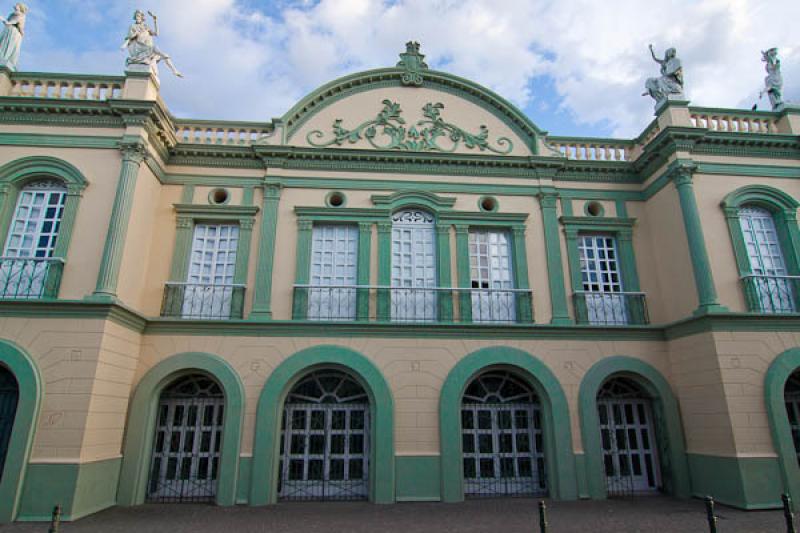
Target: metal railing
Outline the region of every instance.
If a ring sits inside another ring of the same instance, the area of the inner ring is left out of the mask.
[[[798,313],[798,295],[800,295],[800,276],[772,276],[751,274],[741,277],[748,311],[758,313]]]
[[[64,261],[60,258],[30,258],[10,257],[2,256],[0,260],[0,298],[9,299],[27,299],[56,298],[59,290]]]
[[[575,291],[573,295],[576,322],[580,324],[603,325],[644,325],[649,323],[645,294],[641,292],[624,292],[606,293],[586,291]]]
[[[205,284],[182,282],[167,282],[165,286],[162,304],[161,316],[173,318],[218,320],[223,319],[241,319],[243,314],[245,286],[240,284]]]
[[[299,284],[294,286],[293,318],[326,321],[342,321],[363,320],[408,323],[471,323],[496,324],[529,323],[533,321],[532,294],[529,289],[450,288],[440,287],[404,287],[353,285],[348,286]]]

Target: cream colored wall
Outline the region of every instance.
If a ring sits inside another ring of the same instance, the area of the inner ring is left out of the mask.
[[[482,125],[486,125],[489,133],[488,141],[491,146],[501,149],[507,149],[505,145],[498,145],[498,139],[504,136],[513,142],[513,150],[509,155],[527,156],[532,154],[530,148],[502,121],[485,109],[458,96],[430,88],[391,87],[364,91],[339,100],[321,109],[296,131],[288,141],[289,145],[308,146],[307,135],[316,130],[323,132],[323,137],[311,139],[318,143],[332,139],[332,125],[336,119],[343,119],[342,127],[346,129],[354,128],[366,121],[374,119],[383,109],[382,101],[386,99],[399,104],[402,111],[401,116],[406,122],[406,129],[416,126],[420,130],[428,126],[417,125],[417,121],[424,120],[421,108],[428,103],[442,102],[445,108],[441,110],[441,116],[444,121],[451,123],[472,134],[478,134]],[[362,140],[353,144],[345,142],[341,148],[371,149],[372,147],[362,136]],[[454,153],[486,154],[491,152],[465,148],[463,141]],[[381,145],[386,145],[390,137],[381,135],[382,128],[378,127],[375,142]],[[453,145],[446,134],[438,139],[443,148],[448,149]]]

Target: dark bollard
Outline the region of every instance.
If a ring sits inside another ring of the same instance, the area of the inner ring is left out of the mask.
[[[784,515],[786,523],[787,533],[797,533],[794,522],[794,515],[791,509],[791,497],[787,494],[783,494],[782,496]]]
[[[51,524],[48,533],[58,533],[60,524],[61,512],[61,505],[56,505],[53,510],[51,520]]]
[[[546,507],[544,501],[539,501],[538,505],[539,511],[540,533],[547,533],[548,526],[546,516]]]
[[[710,533],[717,533],[717,523],[718,519],[714,513],[714,499],[710,496],[706,496],[704,500],[706,508],[708,524]]]

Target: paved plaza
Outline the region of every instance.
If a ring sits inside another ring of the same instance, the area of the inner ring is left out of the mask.
[[[538,533],[537,501],[529,499],[495,499],[491,500],[473,500],[457,504],[427,503],[400,503],[393,505],[376,505],[358,502],[326,503],[288,503],[265,507],[240,507],[224,508],[207,505],[148,505],[132,508],[117,508],[104,511],[74,523],[62,524],[60,532],[102,533],[209,532],[240,533],[260,532],[279,533],[416,533],[448,532],[460,533]],[[550,533],[647,532],[708,532],[703,502],[698,500],[678,500],[663,496],[621,500],[565,502],[547,502]],[[743,511],[717,506],[720,533],[773,533],[786,531],[782,511]],[[48,524],[18,523],[0,527],[1,533],[46,533]]]

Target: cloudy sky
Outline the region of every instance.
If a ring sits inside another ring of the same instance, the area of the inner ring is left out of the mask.
[[[683,62],[688,96],[694,105],[750,108],[757,99],[765,74],[759,51],[775,45],[781,49],[785,98],[800,102],[800,0],[693,0],[675,1],[617,0],[611,3],[592,0],[139,0],[27,0],[30,9],[19,70],[122,74],[126,53],[119,49],[135,7],[157,13],[161,32],[159,47],[170,54],[187,78],[176,79],[162,66],[162,94],[173,114],[182,117],[264,121],[283,115],[296,101],[322,83],[351,72],[394,65],[407,40],[420,40],[429,66],[477,81],[501,94],[525,111],[539,127],[555,135],[636,136],[652,118],[652,100],[641,96],[645,79],[658,74],[658,67],[649,56],[647,45],[652,42],[660,55],[667,46],[675,46]],[[769,108],[765,97],[758,108]]]

